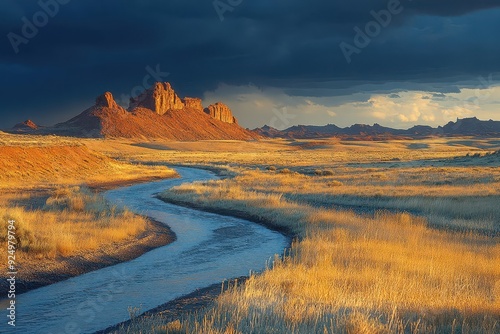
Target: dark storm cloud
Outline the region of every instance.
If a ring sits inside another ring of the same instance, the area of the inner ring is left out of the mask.
[[[10,31],[22,36],[23,16],[30,21],[42,9],[36,1],[10,0],[0,3],[0,30],[3,35],[0,45],[0,82],[3,99],[0,109],[0,128],[29,117],[43,123],[60,121],[90,105],[97,94],[109,89],[117,96],[130,94],[134,87],[141,86],[147,73],[146,68],[158,65],[181,95],[199,95],[223,82],[230,84],[249,84],[279,87],[292,94],[314,96],[357,92],[363,83],[373,84],[363,89],[376,91],[380,85],[391,85],[390,90],[420,88],[440,92],[457,91],[456,82],[474,81],[477,76],[500,71],[500,46],[495,35],[500,29],[498,1],[488,0],[471,1],[443,0],[401,0],[402,13],[392,16],[390,24],[347,64],[339,46],[340,42],[353,43],[354,27],[363,27],[374,18],[370,12],[387,9],[389,0],[362,0],[354,1],[244,0],[230,11],[223,12],[223,22],[210,0],[188,1],[92,1],[72,0],[60,6],[57,14],[48,21],[28,43],[19,45],[19,52],[15,53],[7,35]],[[46,3],[56,0],[41,0]]]

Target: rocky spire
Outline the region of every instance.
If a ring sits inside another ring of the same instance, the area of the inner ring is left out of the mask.
[[[98,107],[103,107],[116,109],[118,106],[110,92],[105,92],[105,93],[101,95],[96,98],[96,102],[95,106]]]
[[[149,109],[161,115],[162,115],[169,110],[180,110],[184,108],[184,104],[180,98],[177,95],[168,82],[160,83],[162,82],[158,82],[135,98],[131,98],[129,109],[131,111],[137,107],[141,107]]]
[[[237,123],[236,119],[232,114],[231,110],[228,106],[221,102],[217,102],[217,103],[210,105],[206,108],[204,109],[205,113],[209,114],[212,118],[228,123]]]

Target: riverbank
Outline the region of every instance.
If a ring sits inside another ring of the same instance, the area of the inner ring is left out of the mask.
[[[21,294],[31,290],[45,286],[109,266],[134,259],[153,249],[164,246],[176,240],[176,236],[167,225],[146,217],[144,231],[137,235],[115,242],[106,243],[93,250],[82,250],[68,256],[45,257],[33,256],[18,251],[16,262],[18,274],[16,278],[16,293]],[[89,189],[98,194],[104,191],[136,184],[161,180],[166,178],[158,176],[148,176],[134,179],[92,183],[88,185]],[[46,189],[42,191],[32,191],[27,199],[30,203],[29,209],[37,209],[42,207],[49,196],[50,190]],[[8,290],[5,273],[0,273],[0,295],[5,296]],[[16,199],[16,205],[24,206],[26,200]]]
[[[293,240],[301,237],[297,230],[296,230],[291,226],[280,225],[271,219],[241,210],[233,209],[229,209],[218,207],[212,207],[206,204],[190,202],[188,201],[175,199],[167,196],[166,193],[155,196],[159,199],[167,203],[201,211],[208,212],[225,216],[247,220],[262,226],[270,230],[283,234],[288,240],[288,247],[290,246]]]
[[[247,221],[218,215],[168,204],[156,199],[152,195],[184,182],[207,181],[215,178],[211,172],[189,168],[177,168],[183,179],[174,179],[117,189],[106,193],[105,198],[112,204],[129,207],[132,213],[145,214],[162,223],[167,223],[176,234],[177,241],[168,246],[153,250],[135,260],[129,261],[39,289],[22,294],[18,299],[24,306],[19,313],[19,319],[25,319],[18,329],[28,332],[62,332],[68,323],[75,324],[83,332],[93,332],[101,330],[130,318],[130,314],[134,315],[146,310],[151,310],[164,303],[189,294],[232,277],[240,277],[252,272],[264,270],[276,254],[280,254],[288,244],[283,235]],[[187,305],[208,300],[208,295],[202,294],[192,298]],[[47,317],[36,311],[40,309],[50,309],[58,317]],[[91,320],[81,312],[95,314]],[[218,294],[220,290],[220,282],[213,292]]]
[[[134,259],[153,249],[166,245],[176,240],[175,234],[165,224],[149,219],[145,231],[138,236],[126,239],[120,242],[111,243],[103,246],[96,250],[88,252],[84,251],[72,256],[54,259],[48,259],[24,258],[18,268],[18,276],[16,282],[16,292],[20,294],[38,288],[55,283],[96,270]],[[5,296],[8,290],[6,283],[6,277],[1,277],[0,295]]]
[[[271,328],[277,332],[318,332],[326,329],[330,332],[361,331],[373,332],[384,331],[444,332],[456,328],[460,331],[494,333],[498,325],[498,291],[495,279],[498,275],[498,237],[475,232],[482,226],[489,227],[489,220],[481,215],[473,215],[470,220],[479,222],[475,229],[462,232],[432,229],[425,219],[405,212],[393,213],[378,210],[372,215],[358,215],[351,211],[338,211],[330,206],[318,204],[318,199],[328,199],[317,188],[330,183],[334,189],[342,186],[322,177],[289,172],[285,173],[251,170],[231,179],[180,185],[162,193],[161,197],[172,203],[189,202],[191,207],[209,207],[211,212],[236,208],[249,215],[272,221],[273,225],[288,226],[299,231],[302,224],[302,239],[293,245],[290,256],[259,275],[254,275],[240,288],[227,291],[203,311],[193,313],[174,322],[160,317],[142,318],[143,323],[134,325],[138,332],[147,328],[170,329],[175,332],[266,332]],[[454,204],[452,199],[443,198],[440,203],[451,204],[442,209],[448,216],[462,212],[458,205],[475,212],[467,200]],[[455,229],[457,221],[449,216],[445,227]],[[430,211],[434,216],[440,213],[436,206],[431,206]],[[293,194],[296,201],[291,200],[287,193]],[[495,207],[481,203],[491,210]],[[346,314],[345,309],[354,310]]]
[[[159,320],[163,323],[174,323],[184,316],[201,310],[206,307],[210,306],[226,288],[234,286],[237,282],[238,285],[244,284],[248,277],[243,276],[220,283],[213,284],[205,288],[199,289],[187,295],[175,299],[148,311],[136,316],[129,320],[115,325],[101,331],[98,331],[93,334],[114,334],[135,332],[141,330],[143,321],[154,318]]]
[[[1,227],[6,229],[7,220],[15,219],[16,245],[15,262],[18,273],[16,279],[18,294],[88,272],[135,258],[154,248],[168,244],[176,238],[167,226],[140,216],[118,212],[101,199],[88,205],[84,201],[103,191],[134,184],[179,177],[175,171],[164,166],[147,166],[129,162],[125,159],[115,159],[105,149],[113,145],[114,140],[98,140],[50,136],[14,135],[0,132],[0,152],[3,158],[0,162],[0,205]],[[0,292],[3,299],[7,290],[6,273],[2,272],[0,276]],[[62,198],[72,189],[86,189],[85,193],[72,193],[70,197]],[[103,150],[92,150],[86,143],[98,143]],[[7,251],[7,237],[0,237],[0,246]]]
[[[158,181],[166,179],[166,176],[146,176],[144,177],[140,177],[128,180],[123,180],[105,181],[89,183],[88,186],[90,189],[96,192],[102,192],[118,188],[130,186],[137,184]],[[178,174],[173,174],[170,178],[179,178]]]
[[[144,321],[149,323],[152,319],[159,326],[166,324],[171,324],[173,331],[176,325],[183,317],[201,310],[212,305],[217,298],[226,290],[230,287],[239,286],[243,285],[251,277],[247,276],[242,276],[211,285],[175,299],[150,310],[136,315],[131,319],[94,333],[95,334],[115,334],[137,332],[144,330]],[[213,213],[225,216],[238,218],[247,220],[282,234],[287,238],[287,244],[285,251],[291,247],[293,240],[298,239],[300,236],[290,227],[279,225],[269,219],[240,210],[232,209],[227,209],[212,207],[198,203],[173,199],[159,194],[157,198],[167,203],[201,211]],[[209,170],[213,172],[216,170]]]

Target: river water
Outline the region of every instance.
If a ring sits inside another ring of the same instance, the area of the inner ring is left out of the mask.
[[[109,191],[104,194],[109,201],[118,205],[125,205],[134,212],[146,215],[169,226],[178,238],[174,243],[153,250],[134,260],[108,267],[18,295],[16,301],[16,328],[7,325],[6,299],[2,303],[0,333],[91,333],[129,319],[128,307],[139,308],[142,312],[199,289],[226,279],[246,275],[251,271],[263,270],[266,262],[276,254],[282,254],[288,240],[282,235],[249,221],[195,210],[165,203],[155,198],[154,194],[184,182],[202,181],[216,178],[214,174],[205,170],[189,168],[176,168],[182,178],[141,184]]]

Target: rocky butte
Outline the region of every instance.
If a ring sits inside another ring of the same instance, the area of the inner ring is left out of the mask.
[[[131,99],[127,110],[116,103],[111,92],[106,92],[96,98],[95,104],[78,115],[65,122],[48,127],[33,128],[27,124],[23,124],[22,128],[31,128],[31,133],[46,134],[52,134],[83,137],[115,137],[144,139],[149,138],[160,138],[174,140],[212,140],[227,139],[244,140],[259,139],[260,135],[239,126],[229,107],[220,102],[203,108],[202,99],[191,97],[180,98],[168,82],[158,82],[135,98]],[[20,124],[17,129],[13,129],[14,132],[19,132]]]
[[[199,98],[186,97],[182,100],[186,108],[194,109],[195,110],[201,112],[203,112],[203,109],[202,100]]]
[[[138,107],[141,107],[149,109],[160,115],[164,114],[170,110],[180,110],[184,109],[185,105],[177,95],[168,82],[160,83],[162,82],[158,82],[137,97],[130,99],[129,111],[131,111]]]
[[[221,102],[210,105],[204,109],[202,105],[202,101],[198,98],[186,97],[182,99],[177,95],[168,82],[162,83],[158,82],[148,89],[136,98],[131,98],[130,102],[129,111],[133,111],[137,108],[144,108],[149,109],[160,115],[164,115],[168,111],[190,109],[197,111],[204,112],[209,115],[214,119],[227,123],[237,123],[237,122],[229,107]]]
[[[217,102],[217,103],[210,105],[206,108],[204,109],[205,113],[209,114],[212,118],[228,123],[237,123],[237,121],[235,117],[233,117],[232,113],[229,107],[221,102]]]

